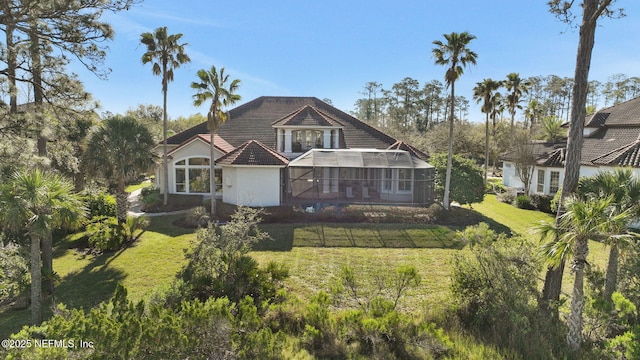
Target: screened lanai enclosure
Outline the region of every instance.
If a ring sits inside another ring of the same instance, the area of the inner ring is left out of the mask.
[[[383,204],[425,206],[433,203],[435,170],[433,166],[403,150],[391,150],[335,149],[331,150],[313,149],[290,162],[285,177],[285,202],[292,205],[317,208],[327,205],[354,204]]]

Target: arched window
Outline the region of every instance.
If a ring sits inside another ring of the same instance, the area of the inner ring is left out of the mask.
[[[175,170],[175,191],[178,193],[187,193],[206,194],[210,193],[210,163],[209,158],[199,157],[193,157],[177,161],[174,166]],[[216,177],[218,175],[219,169],[216,169]]]

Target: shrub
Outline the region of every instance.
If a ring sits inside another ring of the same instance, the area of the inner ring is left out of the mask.
[[[513,204],[515,200],[515,196],[513,192],[509,191],[506,192],[498,194],[497,195],[496,197],[498,201],[509,204]]]
[[[87,226],[88,241],[91,248],[101,252],[108,251],[114,251],[118,249],[122,246],[124,239],[121,233],[117,218],[113,217],[94,217]]]
[[[146,217],[142,216],[138,217],[129,216],[124,224],[119,224],[117,218],[113,217],[94,217],[87,227],[88,241],[90,246],[94,249],[101,252],[110,251],[114,251],[120,249],[124,244],[136,241],[144,232],[149,223]]]
[[[536,209],[540,211],[548,213],[552,213],[551,206],[552,197],[551,197],[547,195],[539,194],[535,194],[530,196],[531,201],[531,205]]]
[[[530,210],[534,208],[532,205],[530,197],[526,195],[517,195],[515,199],[514,205],[517,207],[521,209],[528,209]]]
[[[484,189],[483,170],[471,160],[454,154],[452,161],[452,169],[450,189],[450,200],[455,201],[461,204],[469,204],[482,201],[485,193]],[[443,198],[446,176],[447,154],[436,154],[431,157],[429,161],[436,169],[435,190],[436,194],[439,199]]]
[[[207,227],[200,229],[197,234],[197,242],[192,253],[187,254],[188,263],[181,272],[181,278],[190,285],[193,297],[203,300],[212,297],[227,297],[234,302],[238,302],[246,296],[253,298],[257,304],[272,300],[276,293],[282,286],[282,282],[288,275],[288,269],[282,265],[270,264],[265,268],[260,268],[258,263],[251,257],[247,255],[255,243],[268,238],[268,234],[261,232],[258,227],[261,217],[262,211],[245,207],[239,207],[229,223],[219,226],[209,223]]]
[[[151,185],[146,187],[141,190],[141,196],[140,200],[144,205],[145,210],[148,209],[152,209],[162,204],[162,200],[160,194],[160,190],[155,188],[155,185]]]
[[[115,198],[111,195],[107,194],[103,191],[95,189],[91,189],[84,192],[83,196],[84,198],[85,206],[87,209],[87,218],[92,219],[98,217],[116,217],[116,203]]]
[[[550,208],[552,213],[557,213],[558,209],[558,204],[559,204],[562,192],[562,188],[560,188],[553,197],[550,203]]]
[[[187,226],[196,228],[205,227],[210,220],[209,214],[204,206],[199,206],[194,208],[190,209],[186,216],[186,222]]]

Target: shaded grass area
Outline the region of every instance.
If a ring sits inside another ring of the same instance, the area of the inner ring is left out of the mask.
[[[152,184],[153,183],[149,180],[148,180],[141,181],[143,182],[128,185],[125,189],[125,192],[129,193],[139,189],[141,189],[147,186]]]
[[[176,216],[151,218],[151,225],[149,229],[138,242],[129,247],[116,252],[103,254],[96,256],[85,252],[86,240],[78,234],[65,237],[55,242],[54,261],[54,269],[60,278],[56,288],[56,302],[63,303],[68,307],[88,310],[102,302],[108,300],[114,295],[117,284],[121,283],[127,288],[130,300],[135,301],[143,299],[149,292],[158,286],[170,283],[185,261],[184,250],[190,247],[190,241],[194,238],[193,231],[175,227],[170,224]],[[5,338],[30,322],[30,310],[10,310],[5,308],[0,310],[0,338]],[[52,299],[48,298],[44,303],[45,319],[52,315]]]

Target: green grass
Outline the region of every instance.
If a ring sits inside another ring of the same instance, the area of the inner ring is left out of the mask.
[[[480,213],[487,219],[490,226],[497,230],[504,228],[509,229],[511,233],[528,237],[532,239],[537,237],[533,231],[534,226],[542,221],[552,223],[554,218],[553,215],[537,211],[520,209],[509,204],[503,203],[497,200],[495,195],[491,194],[485,196],[484,202],[472,204],[472,209]]]
[[[132,192],[136,190],[141,189],[151,184],[151,181],[149,180],[145,180],[141,182],[136,184],[131,184],[126,187],[125,190],[128,193]]]

